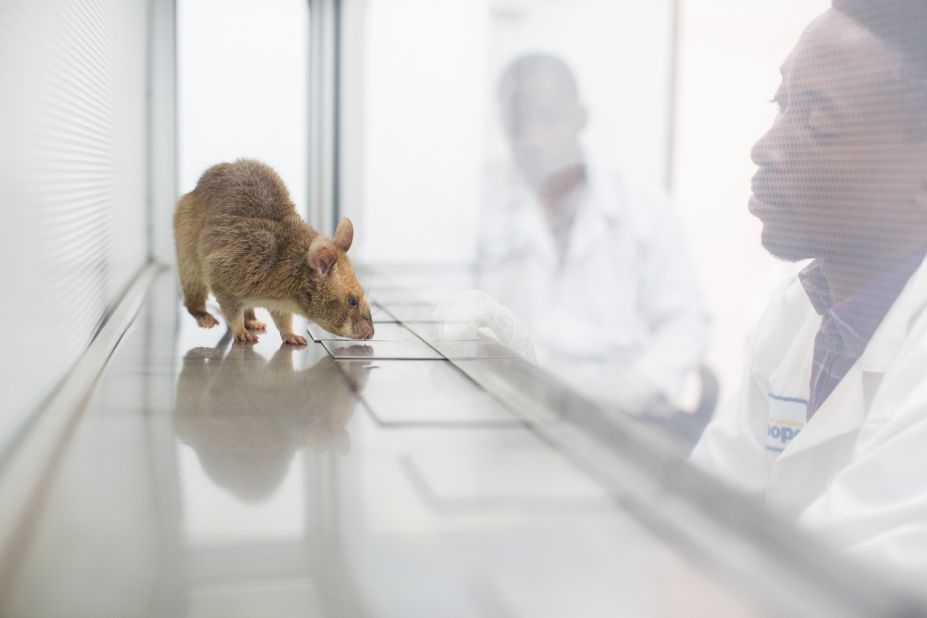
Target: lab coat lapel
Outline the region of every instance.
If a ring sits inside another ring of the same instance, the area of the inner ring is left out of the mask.
[[[528,262],[534,267],[540,266],[547,276],[551,276],[556,272],[557,264],[556,248],[549,227],[545,221],[541,206],[537,201],[537,197],[525,185],[519,184],[507,200],[512,213],[511,223],[508,228],[511,239],[517,247],[526,249],[528,253]]]
[[[911,277],[908,283],[871,341],[859,363],[862,375],[863,396],[867,409],[880,385],[882,378],[901,347],[907,341],[912,326],[927,306],[927,267],[922,263]],[[885,412],[890,413],[892,409],[885,408]]]
[[[918,314],[927,303],[927,274],[923,264],[912,276],[872,337],[863,354],[822,404],[798,435],[776,460],[774,467],[782,467],[802,453],[840,437],[859,430],[874,396],[888,367],[906,338],[912,318]]]
[[[858,361],[844,377],[834,390],[820,406],[813,416],[775,461],[773,465],[773,470],[785,468],[791,461],[804,453],[848,433],[858,430],[862,423],[865,413],[862,384],[863,373]]]
[[[619,214],[620,200],[615,191],[610,191],[608,185],[594,173],[590,172],[589,179],[579,207],[576,220],[570,235],[567,263],[572,265],[578,263],[596,248],[609,241]]]
[[[567,262],[572,265],[578,263],[586,257],[595,247],[600,247],[602,242],[607,242],[610,228],[609,221],[605,220],[591,202],[584,201],[580,211],[577,215],[577,219],[571,231]]]
[[[525,212],[524,223],[529,231],[528,235],[531,240],[531,252],[551,278],[558,268],[558,259],[553,237],[539,205],[535,205],[530,211]]]

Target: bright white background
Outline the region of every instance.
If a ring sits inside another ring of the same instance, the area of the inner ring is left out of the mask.
[[[282,177],[299,209],[307,211],[307,154],[309,9],[307,0],[178,0],[177,13],[178,37],[178,139],[179,192],[185,193],[193,189],[198,178],[210,165],[239,158],[257,158],[271,165]]]

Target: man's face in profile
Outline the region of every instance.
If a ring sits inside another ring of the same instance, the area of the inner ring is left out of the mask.
[[[762,243],[772,254],[791,261],[809,258],[868,259],[894,240],[910,236],[910,229],[924,229],[925,215],[914,199],[926,176],[924,140],[914,134],[912,119],[915,113],[902,75],[903,57],[880,39],[839,10],[830,9],[809,26],[782,67],[783,78],[774,100],[781,109],[773,125],[754,147],[751,156],[759,168],[754,178],[749,210],[763,222]]]
[[[534,74],[522,76],[514,80],[502,92],[502,122],[513,157],[519,169],[531,186],[539,186],[552,175],[569,167],[581,163],[581,156],[578,137],[585,124],[585,112],[574,91],[556,74],[539,71]]]

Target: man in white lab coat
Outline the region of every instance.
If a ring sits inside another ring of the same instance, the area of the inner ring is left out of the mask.
[[[567,66],[554,56],[535,54],[518,58],[503,72],[498,91],[503,117],[502,122],[514,165],[494,170],[488,181],[479,244],[480,289],[510,310],[527,329],[539,362],[588,396],[636,414],[670,409],[688,375],[700,364],[707,336],[707,318],[690,268],[681,231],[667,200],[657,191],[646,194],[613,173],[605,173],[587,165],[579,140],[588,115],[580,100],[576,80]]]
[[[852,554],[923,578],[927,573],[927,267],[922,265],[927,247],[927,5],[920,0],[834,0],[834,6],[807,28],[782,67],[782,83],[775,96],[780,112],[771,128],[751,153],[757,167],[749,209],[763,222],[762,243],[772,254],[789,261],[813,260],[787,282],[758,325],[737,399],[721,410],[693,453],[693,461],[739,487],[764,497],[768,504]]]

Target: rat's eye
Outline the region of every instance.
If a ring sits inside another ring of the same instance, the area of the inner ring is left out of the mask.
[[[349,296],[347,300],[349,307],[354,308],[358,307],[358,302],[356,297],[352,295],[350,296]]]

